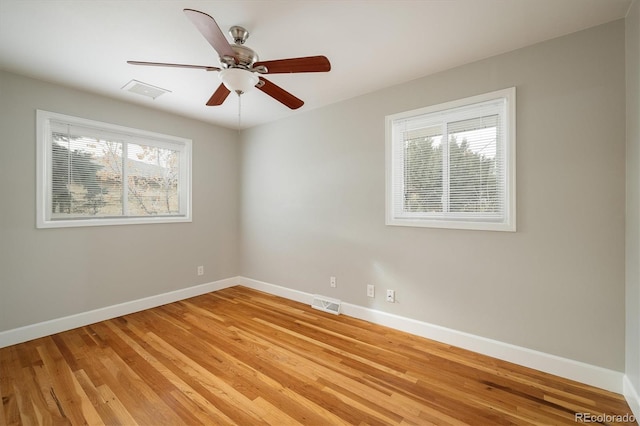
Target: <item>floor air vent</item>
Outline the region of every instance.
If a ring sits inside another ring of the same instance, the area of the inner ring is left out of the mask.
[[[320,310],[337,315],[340,313],[341,300],[338,300],[329,298],[324,296],[318,295],[314,295],[314,298],[311,307]]]

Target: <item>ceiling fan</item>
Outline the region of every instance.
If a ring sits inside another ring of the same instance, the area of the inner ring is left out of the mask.
[[[184,9],[184,13],[215,50],[218,54],[221,67],[153,62],[127,61],[128,64],[136,65],[201,69],[208,71],[218,71],[222,82],[207,102],[207,106],[221,105],[232,91],[240,95],[255,87],[290,108],[295,109],[300,108],[304,102],[282,88],[266,79],[261,75],[270,74],[321,72],[329,72],[332,66],[326,56],[314,56],[264,61],[260,61],[256,52],[244,45],[249,35],[247,30],[239,26],[232,26],[228,32],[234,40],[235,44],[229,44],[221,29],[211,15],[192,9]]]

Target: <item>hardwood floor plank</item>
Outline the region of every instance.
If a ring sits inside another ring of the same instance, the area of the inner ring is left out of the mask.
[[[331,315],[285,299],[241,287],[233,287],[28,342],[0,349],[0,426],[40,424],[205,425],[390,425],[575,425],[575,413],[618,415],[631,414],[623,396],[342,315]]]
[[[195,416],[204,424],[208,422],[212,422],[218,425],[229,424],[233,424],[232,420],[227,417],[212,404],[200,394],[197,390],[190,386],[176,374],[148,351],[135,341],[133,337],[126,333],[123,329],[116,327],[113,322],[108,322],[107,326],[111,328],[124,342],[137,352],[150,364],[150,368],[167,378],[172,384],[176,388],[170,391],[174,398],[184,406],[193,410]],[[142,336],[142,333],[134,327],[128,325],[127,330],[134,336]]]
[[[5,397],[3,393],[3,385],[0,381],[0,426],[7,426],[6,419],[8,417],[5,413]],[[0,363],[2,362],[0,359]],[[7,396],[7,400],[8,402],[8,398]]]
[[[269,376],[281,387],[280,383],[286,383],[288,389],[302,396],[314,407],[322,407],[329,395],[323,386],[308,386],[309,383],[317,384],[319,378],[325,375],[332,375],[331,371],[305,363],[304,357],[300,357],[295,354],[284,351],[277,347],[269,347],[268,342],[263,340],[261,336],[254,335],[246,333],[241,330],[234,330],[246,341],[251,341],[267,348],[260,353],[253,353],[250,358],[257,360]],[[345,421],[349,421],[355,416],[365,419],[367,415],[361,410],[350,404],[350,409],[346,411],[347,403],[343,407],[333,410],[333,414]]]
[[[20,424],[20,414],[15,393],[15,378],[13,374],[15,370],[14,366],[17,361],[17,346],[15,345],[0,350],[0,393],[3,410],[3,417],[2,421],[7,425],[13,425]]]
[[[41,344],[37,349],[52,384],[50,390],[50,394],[57,406],[60,415],[64,418],[68,419],[71,424],[94,424],[98,425],[102,423],[98,414],[76,379],[69,365],[55,343],[55,339],[43,339]]]
[[[218,408],[235,422],[242,424],[252,424],[259,423],[261,418],[261,411],[252,405],[250,400],[232,386],[222,380],[213,372],[205,368],[191,358],[182,353],[178,347],[173,346],[154,334],[149,332],[146,337],[147,340],[157,351],[162,352],[185,374],[191,379],[199,383],[202,387],[208,391],[207,398],[213,402]],[[245,407],[245,410],[239,411],[236,407]]]
[[[254,348],[257,352],[251,356],[259,360],[261,365],[265,365],[269,363],[273,364],[275,370],[277,370],[279,364],[284,365],[291,364],[292,360],[288,358],[286,359],[280,354],[275,354],[264,358],[266,348],[270,346],[269,342],[267,342],[233,327],[229,327],[228,333],[233,335],[233,340],[245,342],[249,347]],[[243,359],[244,355],[242,347],[239,348],[237,352],[233,352],[233,349],[227,346],[225,350],[231,352],[236,361]],[[293,377],[289,377],[285,380],[288,380],[289,386],[292,386]],[[278,392],[265,393],[270,396],[277,395]],[[210,348],[210,351],[215,352],[216,348]],[[225,357],[221,354],[217,354],[216,357]],[[308,419],[308,412],[303,419]],[[262,355],[258,352],[263,352],[263,355]],[[321,422],[325,423],[326,419]],[[275,404],[277,402],[271,401]],[[262,333],[264,335],[264,329]]]
[[[109,425],[117,424],[120,422],[118,414],[113,409],[113,404],[109,404],[102,396],[99,391],[92,382],[84,370],[81,369],[74,372],[76,379],[96,410],[102,422]],[[132,420],[129,415],[128,419]]]
[[[121,401],[111,389],[106,385],[102,385],[96,388],[96,389],[103,402],[108,405],[111,411],[115,416],[117,420],[114,424],[127,425],[138,425],[141,421],[139,416],[135,416],[127,410],[127,409]],[[105,418],[105,424],[111,424],[107,418]]]
[[[67,419],[61,417],[55,402],[50,393],[51,384],[44,366],[36,365],[32,367],[25,367],[22,372],[28,394],[31,398],[31,402],[38,424],[44,424],[48,425],[55,424],[64,424],[68,423]]]
[[[134,418],[141,418],[140,422],[150,424],[155,423],[160,424],[173,425],[181,423],[181,419],[177,412],[173,410],[172,403],[157,395],[154,389],[123,360],[116,356],[114,357],[104,357],[99,360],[105,367],[112,377],[107,383]],[[165,397],[167,389],[165,388],[157,391]]]

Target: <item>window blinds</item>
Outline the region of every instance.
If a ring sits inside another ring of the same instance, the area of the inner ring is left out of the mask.
[[[51,142],[50,146],[51,172],[50,214],[52,220],[105,217],[175,215],[180,213],[179,183],[181,158],[180,145],[159,141],[62,122],[51,121]]]
[[[506,187],[507,183],[506,154],[506,98],[501,98],[423,113],[402,116],[391,121],[391,214],[398,219],[422,219],[456,221],[504,222],[507,212]]]

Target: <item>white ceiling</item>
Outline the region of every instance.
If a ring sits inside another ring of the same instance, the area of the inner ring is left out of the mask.
[[[267,76],[270,80],[305,101],[305,106],[294,112],[256,89],[242,96],[242,128],[276,120],[494,55],[624,17],[633,0],[313,0],[251,0],[186,1],[182,0],[0,0],[0,69],[54,82],[232,128],[238,128],[238,99],[233,93],[221,107],[206,107],[206,102],[219,84],[217,73],[200,70],[146,67],[127,65],[126,60],[178,63],[219,66],[217,54],[182,12],[184,8],[200,10],[214,17],[224,32],[232,25],[243,25],[251,35],[246,44],[257,52],[262,60],[318,55],[326,55],[333,65],[330,73],[282,74]],[[133,78],[172,91],[154,100],[120,89]]]

